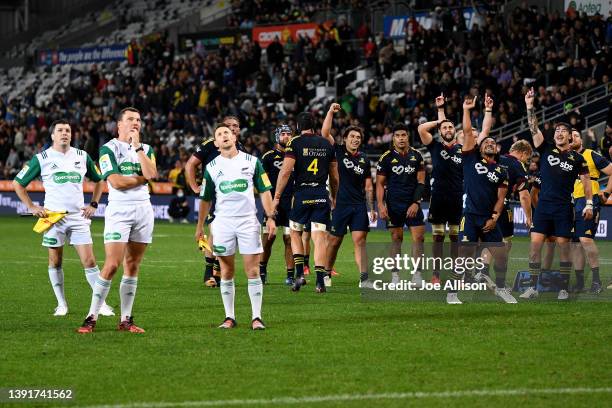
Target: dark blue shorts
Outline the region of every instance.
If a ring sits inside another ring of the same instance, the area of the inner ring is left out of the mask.
[[[358,231],[369,231],[369,216],[368,218],[366,203],[361,204],[357,204],[337,205],[336,207],[332,212],[330,234],[337,236],[344,236],[347,231],[347,226],[351,232]]]
[[[290,221],[300,224],[309,226],[313,222],[323,224],[329,227],[330,221],[330,203],[326,191],[325,195],[317,194],[316,195],[306,194],[303,192],[296,192],[294,195],[291,211],[289,217]]]
[[[291,203],[288,201],[281,201],[277,209],[277,213],[275,219],[275,223],[277,227],[289,227],[289,216],[291,209]],[[267,219],[264,212],[262,219],[262,224],[266,224],[265,223]]]
[[[498,222],[492,231],[486,232],[483,231],[483,227],[490,216],[482,216],[471,214],[464,214],[463,218],[460,225],[459,238],[459,242],[468,242],[475,243],[479,242],[488,243],[503,243],[503,236]]]
[[[579,238],[583,237],[587,238],[594,239],[599,224],[600,208],[599,196],[594,195],[593,200],[593,218],[589,220],[584,220],[582,213],[586,205],[586,198],[582,197],[575,200],[574,206],[575,208],[574,217],[575,221],[574,232],[574,237]]]
[[[512,237],[514,234],[514,232],[513,207],[507,206],[502,210],[502,213],[498,219],[497,223],[501,230],[502,234],[504,238]]]
[[[413,203],[403,203],[395,204],[388,202],[386,203],[388,211],[389,219],[386,224],[386,229],[399,227],[403,229],[404,225],[411,227],[421,226],[424,225],[424,215],[420,206],[415,217],[408,218],[407,213],[408,208]]]
[[[205,225],[209,225],[214,221],[215,217],[214,210],[215,212],[215,201],[212,201],[212,203],[208,214],[206,219],[205,220]]]
[[[447,195],[437,194],[431,196],[429,211],[427,219],[430,224],[440,224],[459,225],[462,217],[463,207],[463,202],[462,193],[450,193]]]
[[[548,236],[571,238],[573,234],[574,214],[572,206],[550,208],[544,204],[538,203],[533,216],[533,225],[530,232],[540,233]]]

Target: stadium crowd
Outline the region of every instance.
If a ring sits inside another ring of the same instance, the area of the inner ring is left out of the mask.
[[[334,120],[334,130],[359,124],[365,131],[364,151],[373,155],[385,150],[392,138],[391,123],[402,122],[409,126],[412,146],[421,146],[416,131],[418,124],[435,116],[434,98],[441,93],[447,97],[447,117],[459,124],[463,98],[467,93],[492,95],[496,102],[494,128],[526,116],[522,99],[529,85],[537,89],[536,108],[553,105],[609,80],[610,65],[609,46],[612,35],[612,18],[570,14],[547,13],[523,4],[504,18],[500,3],[492,1],[475,9],[472,28],[468,31],[459,9],[437,7],[431,12],[432,26],[426,30],[414,20],[408,24],[405,46],[398,48],[379,33],[372,33],[366,24],[354,28],[343,19],[321,25],[317,42],[304,37],[284,45],[276,41],[264,51],[255,41],[241,41],[231,46],[221,46],[218,51],[179,55],[173,43],[163,34],[150,41],[132,45],[129,70],[119,70],[116,65],[92,66],[86,71],[72,70],[71,85],[53,96],[48,106],[36,107],[33,88],[20,100],[0,100],[0,178],[10,179],[32,155],[50,144],[48,127],[53,120],[66,117],[73,121],[73,144],[98,159],[98,148],[116,135],[116,116],[123,106],[133,106],[143,112],[143,140],[155,147],[161,179],[167,179],[171,170],[185,163],[194,147],[211,135],[212,126],[225,114],[242,117],[242,141],[249,153],[259,156],[269,148],[271,131],[281,121],[293,122],[295,114],[308,108],[317,84],[327,79],[327,69],[336,67],[343,71],[365,64],[375,68],[379,83],[410,63],[414,66],[414,82],[402,84],[401,97],[386,101],[381,86],[372,85],[357,95],[347,92],[338,98],[344,112]],[[265,20],[253,22],[299,21],[303,14],[292,13],[292,3],[284,2],[278,12],[263,13]],[[591,135],[592,141],[609,147],[612,134],[609,127],[604,135]],[[234,12],[235,25],[251,24],[239,16],[255,14],[238,6]],[[474,125],[480,128],[483,112],[478,107],[472,111]],[[579,112],[571,111],[569,121],[582,131]],[[252,7],[268,8],[277,2],[253,2]],[[311,12],[314,2],[304,2],[304,14]],[[317,114],[321,124],[325,115],[323,110]]]

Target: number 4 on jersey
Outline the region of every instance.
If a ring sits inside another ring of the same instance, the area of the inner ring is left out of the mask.
[[[310,164],[307,169],[307,171],[309,171],[316,175],[318,171],[318,160],[316,157]]]

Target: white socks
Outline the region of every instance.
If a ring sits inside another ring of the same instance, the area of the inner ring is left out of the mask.
[[[136,291],[137,287],[137,277],[132,277],[124,276],[121,281],[120,286],[121,315],[121,321],[127,320],[132,314],[132,309],[134,301]]]
[[[64,293],[64,276],[63,271],[61,267],[53,267],[49,266],[48,269],[49,278],[55,295],[59,306],[67,306],[67,304]]]
[[[234,280],[225,280],[221,279],[220,284],[220,290],[225,311],[225,316],[230,318],[235,319],[234,305],[235,291]]]
[[[86,279],[92,290],[94,289],[94,286],[100,272],[100,271],[97,265],[96,266],[89,268],[85,268],[84,270]]]
[[[252,319],[259,318],[261,319],[261,312],[263,293],[263,285],[261,280],[259,277],[255,279],[248,279],[248,291],[251,303],[252,311]]]
[[[111,284],[111,280],[107,280],[102,278],[98,276],[94,285],[93,290],[92,299],[88,316],[93,315],[95,320],[97,320],[99,311],[101,306],[105,301],[110,289]]]

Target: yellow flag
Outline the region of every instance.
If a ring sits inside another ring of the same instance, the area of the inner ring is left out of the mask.
[[[33,226],[33,231],[39,233],[43,233],[50,229],[53,225],[62,219],[66,216],[67,212],[57,212],[47,211],[47,217],[43,218],[39,218],[34,227]]]

